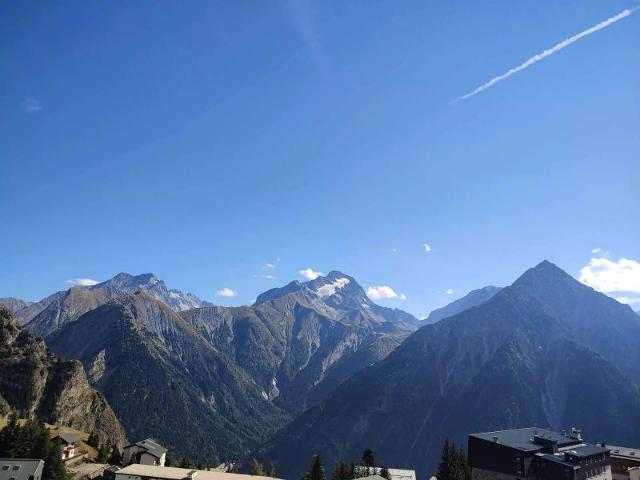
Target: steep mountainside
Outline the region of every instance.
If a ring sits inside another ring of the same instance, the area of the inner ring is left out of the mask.
[[[192,325],[219,350],[226,353],[253,378],[263,391],[263,396],[293,412],[300,411],[307,405],[317,402],[356,371],[383,358],[402,342],[410,332],[402,327],[411,328],[418,322],[413,316],[399,310],[393,310],[373,304],[353,278],[338,272],[305,283],[293,282],[280,289],[273,289],[259,296],[254,305],[235,308],[212,307],[182,312],[181,316]]]
[[[140,291],[147,293],[151,296],[166,303],[177,311],[211,305],[207,302],[202,301],[194,295],[176,290],[169,290],[163,281],[159,280],[150,273],[134,276],[124,273],[119,273],[110,280],[88,287],[73,287],[68,290],[57,292],[36,303],[32,303],[17,310],[11,308],[15,313],[20,323],[26,326],[34,335],[47,337],[67,323],[75,321],[83,314],[114,299],[124,293],[134,293]]]
[[[480,289],[474,290],[463,297],[441,308],[433,310],[427,318],[426,323],[434,323],[445,318],[452,316],[470,308],[482,304],[488,300],[501,290],[501,287],[487,286]]]
[[[189,293],[184,293],[178,290],[172,289],[168,289],[163,281],[156,278],[153,274],[149,273],[133,276],[124,272],[118,274],[111,279],[96,285],[90,288],[109,288],[128,293],[135,293],[138,291],[143,291],[158,300],[165,302],[176,311],[180,311],[207,306],[212,306],[210,302],[203,301],[193,294]]]
[[[384,360],[355,374],[340,386],[324,401],[308,410],[275,436],[260,453],[259,458],[278,461],[279,473],[285,476],[301,474],[311,453],[319,452],[328,465],[341,458],[355,458],[364,447],[372,447],[386,465],[416,468],[420,478],[434,473],[443,440],[447,436],[457,442],[465,442],[468,432],[537,425],[561,429],[579,425],[591,440],[631,445],[640,443],[640,394],[622,355],[635,359],[637,354],[630,346],[640,344],[640,332],[629,308],[584,286],[550,263],[543,262],[483,304],[418,330]],[[609,349],[613,335],[626,335],[618,338],[619,353]]]
[[[122,448],[126,443],[124,432],[118,420],[103,396],[90,387],[81,363],[76,361],[64,361],[57,358],[47,349],[42,340],[34,338],[25,330],[20,327],[9,310],[0,305],[0,409],[4,414],[14,410],[21,417],[35,417],[52,424],[57,423],[90,433],[95,432],[101,442],[108,442]]]
[[[6,307],[14,314],[19,311],[30,306],[34,302],[25,301],[17,298],[11,297],[6,297],[4,298],[0,298],[0,303]]]
[[[225,355],[217,350],[167,305],[142,292],[125,294],[83,315],[76,321],[68,323],[47,340],[53,351],[62,356],[82,360],[92,384],[106,396],[131,439],[156,437],[176,455],[184,455],[208,463],[240,458],[265,435],[288,420],[288,416],[262,396],[261,389],[254,384],[253,380]]]

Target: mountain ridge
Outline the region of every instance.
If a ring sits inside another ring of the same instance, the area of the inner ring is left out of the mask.
[[[586,327],[597,331],[613,320],[629,328],[626,333],[638,342],[640,335],[626,314],[629,308],[613,305],[595,292],[572,282],[543,262],[482,304],[417,330],[384,359],[355,373],[323,401],[309,409],[273,436],[257,454],[258,459],[276,461],[283,475],[296,475],[304,470],[306,458],[318,452],[329,465],[341,458],[355,458],[365,446],[373,448],[386,464],[415,468],[420,477],[434,473],[443,440],[446,436],[458,443],[464,442],[469,431],[490,431],[527,425],[545,425],[560,429],[581,425],[594,440],[634,444],[640,441],[640,392],[630,373],[615,362],[617,355],[603,343],[587,344],[595,339],[591,332],[576,329],[576,321],[583,319],[584,311],[571,311],[578,299],[567,300],[558,307],[539,296],[545,292],[538,280],[553,288],[564,285],[565,294],[583,297],[591,311],[602,313]],[[633,351],[625,349],[626,355],[635,355]]]

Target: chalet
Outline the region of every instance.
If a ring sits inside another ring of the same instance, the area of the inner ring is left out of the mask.
[[[44,461],[39,459],[20,459],[2,458],[0,461],[0,480],[41,480],[44,466]]]
[[[137,464],[132,464],[116,471],[115,472],[115,480],[275,480],[269,477],[245,475],[246,474],[226,473],[218,471],[200,470],[184,468],[166,467]]]
[[[611,468],[613,480],[640,480],[640,449],[605,444],[601,444],[610,451],[610,456]]]
[[[579,431],[573,429],[570,434],[556,432],[540,428],[526,428],[474,434],[469,435],[468,456],[473,480],[557,480],[612,480],[609,449],[599,445],[589,444],[583,441]]]
[[[67,460],[74,457],[80,453],[79,444],[80,439],[78,435],[74,433],[70,432],[61,432],[55,436],[53,440],[60,445],[62,458],[63,460]]]
[[[158,443],[152,439],[147,439],[124,447],[123,456],[124,465],[135,464],[139,464],[155,466],[164,466],[165,464],[167,449],[163,447]]]

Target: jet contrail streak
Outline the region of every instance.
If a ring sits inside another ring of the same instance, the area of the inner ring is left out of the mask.
[[[640,7],[640,6],[630,9],[625,9],[620,13],[586,30],[564,40],[539,54],[532,56],[523,63],[492,79],[470,92],[456,99],[456,101],[464,100],[481,92],[491,87],[497,83],[519,72],[553,54],[586,36],[605,28],[622,19],[629,16]]]

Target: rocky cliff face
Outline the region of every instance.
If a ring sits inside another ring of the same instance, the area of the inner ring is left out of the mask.
[[[20,327],[7,308],[0,306],[0,398],[4,399],[4,410],[17,412],[20,417],[36,417],[48,423],[66,425],[85,432],[96,432],[100,441],[123,447],[126,442],[125,434],[118,420],[103,396],[90,387],[81,363],[77,361],[65,361],[55,357],[47,348],[42,340],[34,338],[25,330]]]
[[[309,282],[293,282],[282,288],[270,290],[259,296],[254,305],[235,308],[213,307],[182,312],[181,316],[217,349],[224,352],[251,376],[256,384],[262,388],[263,396],[291,412],[298,412],[322,399],[353,373],[384,358],[406,338],[417,323],[416,318],[407,313],[378,306],[370,301],[363,290],[353,278],[338,271]]]

